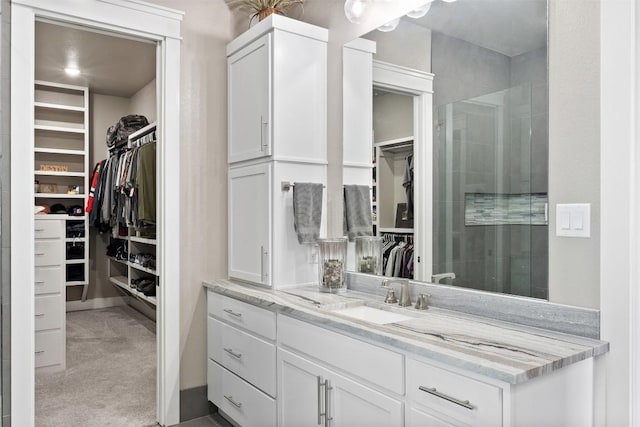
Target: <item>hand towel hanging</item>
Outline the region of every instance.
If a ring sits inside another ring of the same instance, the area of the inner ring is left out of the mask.
[[[313,183],[303,183],[295,182],[293,188],[293,197],[294,227],[300,244],[315,243],[319,237],[322,212],[323,184]]]

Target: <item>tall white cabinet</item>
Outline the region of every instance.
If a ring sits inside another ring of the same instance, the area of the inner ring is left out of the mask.
[[[311,182],[326,185],[326,78],[328,30],[278,15],[271,15],[231,42],[227,47],[228,89],[229,236],[229,277],[269,287],[284,287],[318,282],[311,246],[299,245],[294,229],[292,191],[283,190],[282,183]]]
[[[65,369],[65,332],[66,286],[83,286],[82,300],[86,300],[88,288],[88,221],[84,211],[89,186],[88,153],[89,123],[88,88],[36,80],[34,91],[34,206],[62,207],[61,212],[35,216],[34,242],[35,288],[35,366],[42,370],[53,371]],[[70,211],[72,207],[80,208],[75,212]]]

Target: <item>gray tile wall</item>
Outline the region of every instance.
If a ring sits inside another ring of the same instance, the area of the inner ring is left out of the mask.
[[[436,77],[434,83],[434,195],[434,273],[455,271],[457,278],[451,284],[478,289],[511,293],[542,298],[548,298],[548,226],[509,225],[465,227],[465,193],[548,193],[548,118],[547,49],[541,49],[511,58],[434,32],[432,36],[432,70]],[[492,113],[480,106],[453,104],[458,113],[454,115],[452,144],[448,153],[445,142],[444,105],[500,91],[508,88],[504,102],[512,113],[502,129],[504,141],[509,143],[501,147],[496,146],[498,139]],[[452,171],[445,171],[446,155],[451,155]],[[446,194],[447,185],[453,188],[450,197]]]

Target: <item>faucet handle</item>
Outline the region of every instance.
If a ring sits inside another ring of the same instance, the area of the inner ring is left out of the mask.
[[[387,292],[387,294],[385,298],[385,303],[394,304],[398,302],[395,292],[393,288],[389,288]]]
[[[432,296],[429,294],[420,294],[418,297],[417,302],[416,300],[415,308],[419,310],[427,310],[428,308],[427,298],[429,298]]]

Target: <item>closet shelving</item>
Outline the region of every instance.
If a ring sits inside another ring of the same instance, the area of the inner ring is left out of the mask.
[[[61,204],[67,209],[73,206],[86,206],[88,184],[89,116],[89,92],[87,87],[63,84],[37,80],[34,86],[34,159],[35,205],[48,205]],[[84,285],[82,300],[86,300],[88,289],[88,268],[89,250],[86,238],[88,234],[88,219],[86,215],[73,216],[62,214],[49,214],[47,219],[63,219],[63,236],[61,236],[64,270],[63,279],[66,286]],[[80,230],[76,229],[73,234],[69,234],[68,226],[81,224]],[[36,216],[36,219],[44,219],[44,216]],[[74,253],[70,260],[70,250]],[[78,245],[80,249],[72,247]]]
[[[126,260],[117,259],[114,257],[108,257],[109,261],[109,280],[117,289],[126,294],[155,307],[157,304],[157,300],[155,296],[148,296],[141,292],[131,287],[131,280],[142,277],[151,277],[158,284],[160,279],[158,271],[158,263],[155,269],[148,268],[137,263]],[[126,236],[122,236],[112,237],[112,240],[120,240],[126,242],[127,254],[149,253],[155,256],[157,261],[157,246],[158,242],[155,237],[148,237],[149,233],[142,234],[134,227],[128,227]],[[126,148],[130,149],[142,141],[155,141],[157,138],[156,127],[156,123],[152,123],[147,126],[131,134]]]
[[[375,206],[377,219],[374,223],[376,235],[387,234],[410,234],[414,232],[414,228],[399,228],[395,226],[398,203],[406,203],[406,192],[402,184],[405,171],[406,157],[413,153],[413,136],[373,143],[375,156],[374,167],[375,174],[374,183],[376,198]]]

